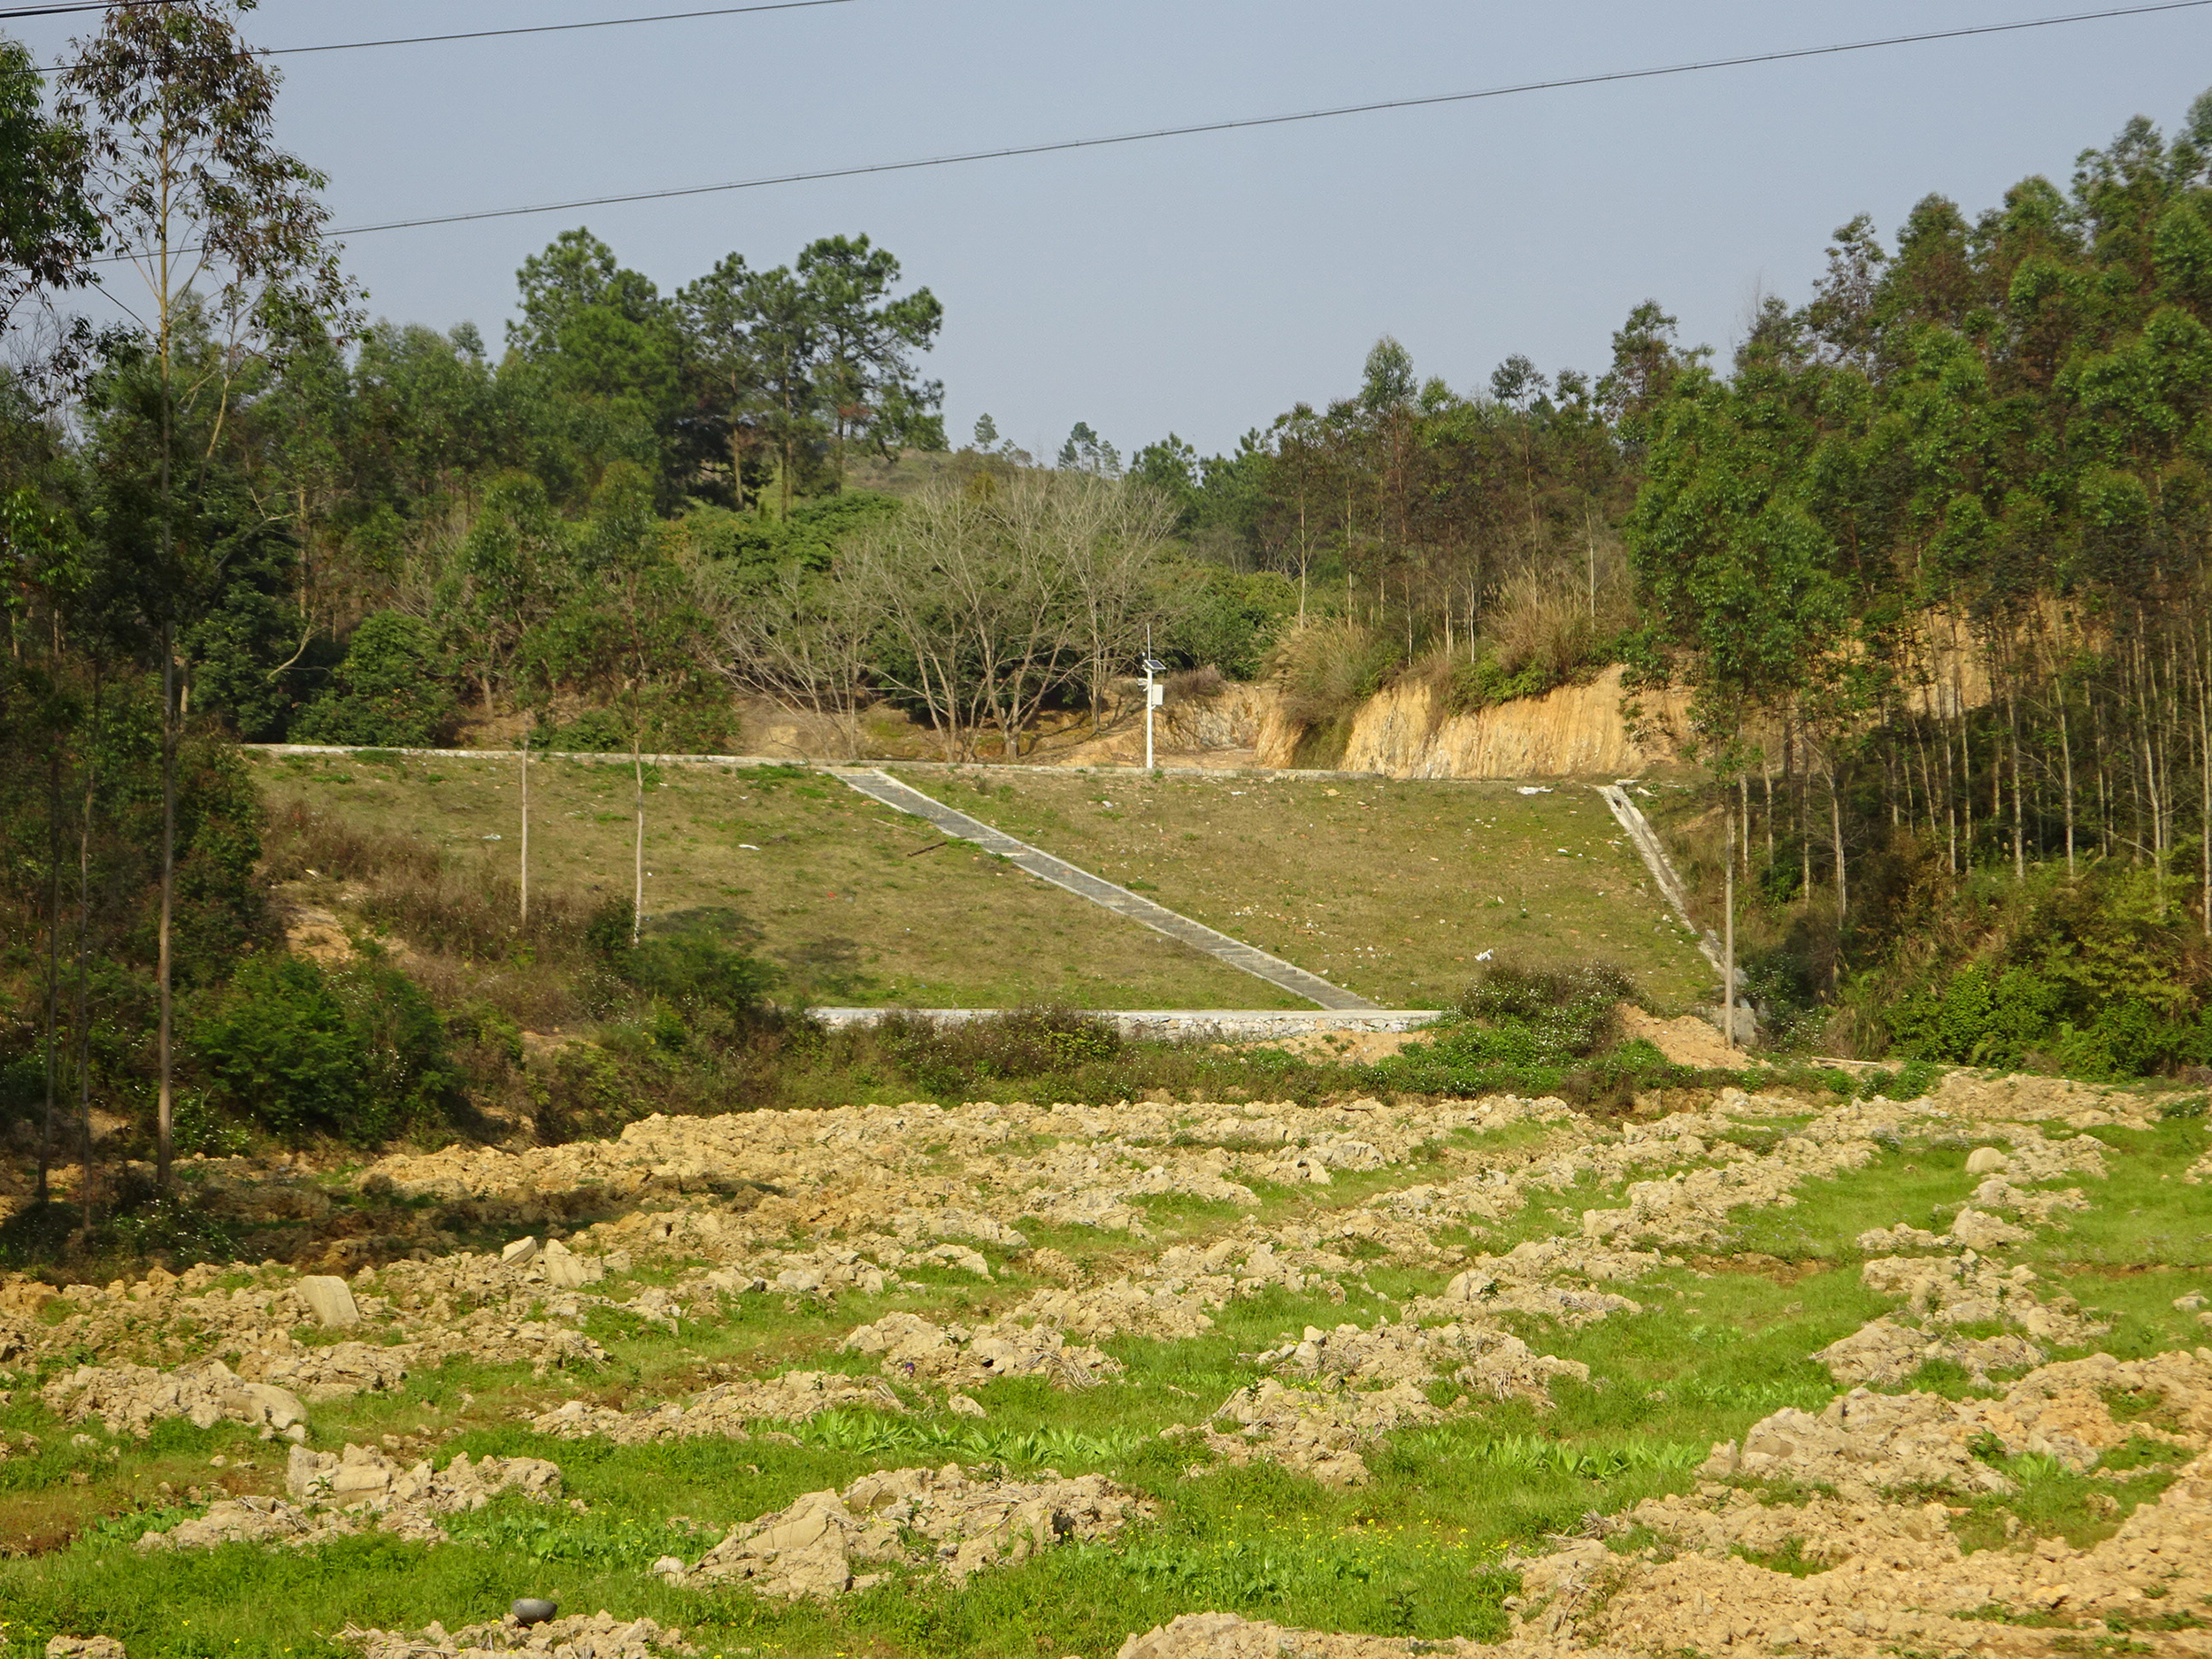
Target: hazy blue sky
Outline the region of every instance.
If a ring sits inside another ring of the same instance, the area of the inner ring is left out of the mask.
[[[1173,428],[1210,451],[1291,404],[1347,394],[1375,336],[1397,334],[1423,372],[1470,389],[1515,350],[1546,368],[1603,366],[1610,332],[1635,302],[1654,296],[1681,318],[1685,336],[1727,349],[1760,292],[1802,298],[1833,227],[1865,210],[1888,232],[1919,196],[1939,190],[1976,211],[2026,173],[2067,179],[2075,156],[2139,111],[2170,127],[2212,80],[2212,9],[1046,157],[357,238],[346,256],[378,314],[442,326],[473,319],[496,348],[520,261],[566,226],[586,221],[630,264],[672,288],[733,249],[769,265],[828,232],[869,233],[943,300],[948,325],[932,360],[956,441],[987,409],[1010,437],[1050,449],[1082,419],[1126,451]],[[1009,0],[858,0],[813,10],[541,37],[286,58],[282,138],[328,174],[339,225],[894,158],[2046,15],[2055,0],[1880,0],[1855,4],[1462,0],[1126,0],[1110,7]],[[271,46],[654,12],[655,0],[267,0],[250,24]],[[58,48],[71,30],[55,19],[22,26],[35,46]]]

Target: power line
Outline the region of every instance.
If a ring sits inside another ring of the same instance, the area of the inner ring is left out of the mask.
[[[14,19],[106,11],[111,9],[111,0],[73,0],[73,3],[28,7],[17,7],[0,10],[0,20]],[[180,0],[112,0],[114,4],[142,6],[179,4]]]
[[[773,0],[770,3],[641,16],[607,19],[428,35],[281,48],[258,49],[257,55],[271,57],[426,44],[557,33],[776,12],[849,4],[854,0]]]
[[[569,32],[796,10],[852,4],[855,0],[768,0],[764,3],[657,14],[413,36],[271,48],[251,48],[246,55],[266,58],[432,44]],[[79,0],[75,3],[16,11],[0,11],[0,19],[107,10],[106,0]],[[40,73],[62,73],[65,65],[41,65]],[[138,4],[172,4],[180,0],[130,0]]]
[[[1912,45],[2203,8],[2212,0],[2158,0],[2147,4],[2002,23],[1971,26],[1853,42],[1524,82],[1483,89],[1341,105],[1290,113],[1231,119],[1094,137],[1054,141],[895,161],[826,168],[706,185],[668,188],[520,206],[381,221],[332,230],[330,236],[349,236],[707,195],[1026,157],[1507,97],[1540,92],[1668,77]]]

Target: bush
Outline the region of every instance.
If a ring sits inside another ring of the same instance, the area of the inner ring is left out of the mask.
[[[1618,596],[1609,589],[1594,614],[1587,591],[1580,581],[1563,574],[1548,578],[1527,573],[1508,580],[1483,616],[1483,630],[1500,667],[1509,676],[1532,671],[1549,685],[1560,683],[1583,664],[1609,653],[1610,637],[1632,618],[1617,603]]]
[[[1693,1074],[1670,1064],[1647,1042],[1619,1043],[1618,1004],[1638,998],[1633,983],[1617,968],[1597,964],[1567,970],[1538,969],[1509,960],[1493,965],[1462,995],[1459,1023],[1444,1025],[1429,1042],[1412,1044],[1374,1069],[1388,1087],[1432,1093],[1475,1094],[1502,1090],[1558,1094],[1578,1103],[1625,1104],[1636,1089],[1686,1081]]]
[[[1559,680],[1534,664],[1515,671],[1508,669],[1490,647],[1485,643],[1471,660],[1457,663],[1449,669],[1443,698],[1448,713],[1465,714],[1517,699],[1538,696],[1553,688]]]
[[[451,740],[459,712],[430,629],[419,620],[387,610],[372,614],[354,631],[328,695],[302,708],[292,722],[291,735],[294,741],[354,746],[442,747]]]
[[[618,710],[602,708],[584,710],[573,720],[558,726],[550,736],[549,747],[558,751],[606,753],[628,752],[633,742],[628,718]]]
[[[931,1094],[953,1097],[980,1084],[1036,1078],[1119,1057],[1124,1043],[1112,1026],[1095,1017],[1057,1006],[1015,1010],[987,1018],[949,1025],[908,1016],[892,1016],[875,1028],[882,1047],[893,1063]]]
[[[330,1133],[364,1147],[380,1143],[398,1130],[442,1116],[454,1101],[460,1079],[448,1056],[442,1025],[426,995],[398,971],[370,961],[330,972],[308,957],[272,955],[249,959],[213,1010],[199,1022],[191,1042],[220,1100],[235,1114],[273,1133],[294,1137],[311,1132]]]
[[[2007,882],[2001,898],[1970,888],[1952,902],[1961,916],[1978,921],[1969,954],[1942,953],[1912,968],[1869,976],[1854,988],[1855,1000],[1877,1010],[1892,1047],[1906,1057],[2003,1068],[2030,1067],[2103,1081],[2170,1072],[2212,1060],[2212,957],[2200,934],[2147,871],[2099,871],[2075,881],[2046,871],[2022,887]]]
[[[1271,655],[1270,667],[1281,681],[1283,718],[1293,726],[1311,728],[1348,713],[1360,703],[1380,689],[1403,664],[1403,648],[1397,639],[1348,618],[1313,619],[1286,633]]]
[[[1639,1000],[1636,988],[1627,975],[1613,966],[1595,963],[1565,970],[1537,969],[1509,959],[1490,965],[1461,997],[1461,1011],[1470,1018],[1519,1025],[1531,1031],[1546,1049],[1583,1057],[1610,1043],[1618,1033],[1617,1004]]]
[[[687,1025],[720,1034],[733,1033],[760,1013],[768,993],[780,981],[776,967],[711,937],[697,933],[666,938],[649,938],[622,954],[620,972],[628,982],[662,1003]]]
[[[1298,611],[1296,585],[1276,572],[1239,572],[1217,565],[1193,563],[1169,566],[1163,586],[1163,610],[1169,618],[1154,646],[1170,665],[1184,668],[1216,667],[1233,680],[1252,680],[1263,672],[1271,645]]]

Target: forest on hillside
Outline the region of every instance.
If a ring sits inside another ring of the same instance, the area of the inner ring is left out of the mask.
[[[1887,238],[1863,218],[1839,229],[1809,299],[1768,300],[1728,362],[1681,342],[1662,303],[1637,306],[1587,372],[1509,358],[1477,388],[1454,390],[1385,335],[1342,396],[1297,405],[1210,457],[1172,434],[1124,455],[1084,423],[1051,457],[1023,454],[986,417],[956,445],[925,364],[944,319],[938,299],[865,234],[825,234],[778,265],[735,252],[668,294],[580,227],[524,262],[503,340],[372,319],[328,240],[320,173],[273,140],[278,81],[227,0],[113,10],[50,85],[19,46],[0,42],[0,549],[9,636],[0,671],[4,1110],[30,1113],[58,1087],[168,1125],[222,1030],[240,965],[271,947],[261,809],[237,759],[241,741],[711,751],[736,745],[746,698],[813,710],[859,741],[863,710],[895,709],[950,758],[1019,757],[1041,721],[1096,718],[1148,640],[1171,666],[1275,681],[1315,764],[1334,757],[1358,701],[1394,681],[1425,684],[1440,718],[1626,664],[1632,693],[1686,692],[1692,804],[1675,826],[1707,904],[1736,895],[1747,990],[1778,1042],[2115,1076],[2212,1065],[2212,95],[2169,132],[2139,119],[2059,183],[2031,177],[1978,212],[1930,196]],[[456,1021],[391,972],[331,994],[326,1022],[431,1090]],[[83,320],[96,280],[121,322]]]

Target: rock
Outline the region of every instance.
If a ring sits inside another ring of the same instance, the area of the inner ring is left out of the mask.
[[[1232,1394],[1210,1422],[1194,1430],[1179,1425],[1163,1432],[1164,1438],[1202,1437],[1205,1449],[1226,1463],[1239,1466],[1258,1461],[1276,1463],[1329,1486],[1364,1485],[1370,1474],[1359,1448],[1401,1426],[1438,1420],[1444,1415],[1415,1384],[1402,1380],[1384,1388],[1361,1391],[1289,1387],[1271,1377]],[[1223,1420],[1237,1426],[1225,1431],[1212,1425]]]
[[[287,1500],[257,1496],[217,1502],[206,1514],[141,1538],[136,1548],[147,1551],[211,1547],[231,1541],[309,1545],[372,1525],[406,1538],[434,1542],[445,1537],[436,1517],[480,1508],[495,1495],[513,1490],[536,1501],[549,1501],[560,1493],[561,1472],[557,1465],[539,1459],[457,1456],[442,1471],[425,1460],[405,1469],[379,1450],[349,1443],[341,1454],[318,1453],[295,1444],[287,1466]]]
[[[1069,1345],[1062,1333],[1041,1325],[1023,1325],[1010,1317],[973,1330],[956,1325],[941,1326],[911,1313],[896,1312],[850,1332],[841,1346],[850,1351],[883,1355],[882,1370],[888,1375],[903,1379],[934,1380],[959,1389],[1008,1377],[1044,1376],[1058,1387],[1084,1387],[1123,1369],[1120,1363],[1095,1348]]]
[[[49,1640],[45,1648],[46,1659],[127,1659],[124,1644],[113,1637],[104,1635],[83,1637],[58,1635]]]
[[[524,1625],[514,1618],[465,1627],[450,1634],[434,1622],[418,1633],[405,1634],[347,1625],[332,1640],[359,1650],[363,1659],[494,1659],[495,1655],[526,1655],[530,1659],[659,1659],[659,1655],[695,1654],[697,1649],[683,1641],[680,1629],[661,1626],[649,1617],[622,1623],[603,1610],[593,1615],[578,1615]]]
[[[518,1623],[526,1627],[549,1622],[557,1616],[558,1605],[552,1601],[537,1598],[520,1598],[511,1603],[510,1614]]]
[[[830,1410],[858,1410],[902,1415],[906,1408],[886,1383],[830,1372],[793,1371],[766,1380],[723,1383],[693,1396],[688,1402],[619,1411],[572,1400],[533,1419],[534,1431],[565,1439],[605,1438],[618,1444],[643,1444],[696,1437],[749,1438],[748,1425],[761,1419],[797,1423]]]
[[[537,1259],[539,1253],[539,1245],[535,1236],[527,1236],[512,1241],[503,1248],[499,1258],[503,1266],[526,1266]]]
[[[1394,1659],[1410,1655],[1447,1655],[1457,1659],[1536,1659],[1547,1651],[1524,1640],[1494,1647],[1462,1637],[1440,1640],[1294,1630],[1225,1612],[1201,1612],[1180,1615],[1168,1624],[1127,1637],[1118,1650],[1117,1659]]]
[[[1153,1513],[1148,1502],[1097,1475],[1065,1479],[1048,1469],[1036,1482],[975,1478],[949,1463],[940,1470],[906,1469],[866,1475],[844,1490],[805,1494],[787,1508],[733,1530],[687,1571],[661,1572],[671,1582],[696,1586],[740,1581],[760,1594],[783,1599],[827,1599],[875,1583],[879,1575],[855,1571],[856,1565],[933,1565],[957,1583],[988,1564],[1022,1562],[1041,1548],[1111,1537],[1129,1520]],[[907,1537],[927,1539],[935,1547],[926,1555],[907,1546]]]
[[[1847,1498],[1904,1487],[1945,1488],[1962,1493],[2009,1493],[2013,1482],[1977,1453],[1993,1441],[2009,1455],[2040,1453],[2077,1473],[2091,1469],[2102,1451],[2140,1433],[2161,1439],[2169,1432],[2116,1419],[2106,1402],[2112,1394],[2155,1395],[2183,1426],[2185,1444],[2200,1447],[2212,1435],[2212,1349],[2121,1363],[2106,1355],[2041,1367],[2014,1383],[2001,1399],[1953,1402],[1928,1393],[1883,1396],[1858,1387],[1816,1415],[1788,1407],[1755,1424],[1740,1442],[1718,1445],[1700,1472],[1715,1479],[1786,1477],[1807,1484],[1831,1485]]]
[[[182,1416],[204,1429],[228,1420],[282,1433],[303,1422],[307,1413],[298,1397],[281,1386],[245,1381],[218,1359],[166,1372],[133,1364],[101,1369],[84,1365],[54,1379],[41,1391],[43,1402],[72,1423],[97,1416],[111,1432],[145,1438],[157,1420]]]
[[[318,1322],[326,1328],[350,1327],[360,1323],[360,1316],[349,1286],[342,1278],[328,1275],[315,1275],[302,1277],[298,1287]]]
[[[1966,1171],[1972,1175],[1983,1175],[2005,1171],[2008,1165],[2008,1160],[2005,1153],[1993,1147],[1983,1147],[1977,1148],[1969,1155],[1965,1164]]]
[[[577,1288],[603,1280],[605,1270],[603,1261],[595,1256],[582,1256],[571,1252],[558,1240],[550,1240],[545,1246],[541,1260],[546,1283],[555,1288]]]
[[[947,1403],[948,1409],[956,1416],[981,1419],[987,1416],[985,1408],[970,1395],[959,1393],[949,1394]]]
[[[1980,1250],[2026,1241],[2033,1236],[2031,1231],[1970,1208],[1963,1208],[1955,1217],[1950,1231],[1951,1237],[1958,1243],[1970,1248]]]

